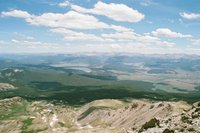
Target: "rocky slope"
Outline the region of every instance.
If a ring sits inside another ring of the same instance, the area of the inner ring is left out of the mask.
[[[125,102],[118,100],[113,100],[109,99],[103,100],[97,100],[80,107],[73,107],[63,104],[62,102],[54,104],[49,102],[43,101],[27,101],[19,97],[15,97],[8,99],[0,100],[0,132],[3,133],[19,133],[17,132],[26,133],[71,133],[136,133],[140,132],[145,133],[179,133],[184,132],[199,133],[200,129],[200,103],[195,103],[192,105],[186,103],[182,101],[176,102],[157,102],[146,100],[130,100]]]
[[[0,83],[0,91],[3,91],[15,89],[17,88],[12,85],[7,83]]]

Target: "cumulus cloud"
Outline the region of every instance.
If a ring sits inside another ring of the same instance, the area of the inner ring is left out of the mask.
[[[128,5],[120,4],[111,3],[109,4],[101,2],[103,1],[98,1],[94,6],[94,8],[93,9],[89,9],[81,7],[77,5],[71,5],[71,8],[76,11],[83,13],[88,13],[100,15],[103,15],[113,20],[118,21],[136,22],[138,22],[144,19],[145,15],[134,9],[127,6]]]
[[[116,31],[121,32],[129,31],[133,31],[134,30],[126,27],[125,27],[117,25],[110,25],[110,28]]]
[[[28,18],[32,17],[28,12],[19,10],[11,10],[13,11],[3,12],[2,11],[1,16],[8,16],[13,17],[24,18]]]
[[[110,25],[100,21],[95,17],[94,16],[73,11],[68,11],[70,12],[62,13],[46,13],[36,16],[38,15],[32,15],[26,12],[24,17],[25,21],[31,24],[32,25],[49,27],[51,32],[59,34],[63,36],[65,40],[70,41],[85,41],[103,43],[134,43],[132,42],[136,43],[155,44],[163,46],[173,46],[174,44],[169,42],[161,41],[159,38],[148,35],[141,35],[134,32],[134,30],[129,28],[117,25]],[[97,36],[97,35],[87,33],[87,32],[84,31],[91,30],[100,30],[104,29],[108,30],[112,30],[112,33],[103,33]],[[23,18],[20,16],[11,14],[12,11],[8,12],[4,12],[4,14],[8,14],[6,16],[16,17]],[[18,11],[21,12],[25,12],[23,11]]]
[[[45,13],[39,16],[35,16],[34,18],[28,19],[26,21],[33,25],[38,25],[52,27],[60,27],[74,29],[99,29],[106,28],[110,27],[106,24],[107,23],[101,22],[96,18],[93,16],[85,14],[82,14],[74,11],[70,11],[68,12],[63,14],[61,13]]]
[[[179,14],[181,15],[180,16],[186,19],[192,20],[193,19],[199,19],[200,18],[200,14],[198,13],[187,13],[183,12]]]
[[[95,35],[81,32],[74,31],[72,31],[77,29],[79,30],[98,29],[112,29],[118,31],[126,31],[130,29],[121,26],[111,25],[101,22],[96,18],[93,16],[85,14],[78,13],[74,11],[70,11],[66,13],[60,14],[62,13],[45,13],[41,15],[37,16],[36,15],[32,15],[26,12],[18,10],[17,12],[24,13],[25,14],[23,17],[27,22],[33,25],[40,26],[45,26],[50,27],[52,32],[60,34],[64,37],[65,40],[72,41],[78,41],[82,40],[86,41],[103,41],[105,40],[100,37],[96,36]],[[5,16],[17,17],[22,18],[22,16],[20,15],[18,15],[19,13],[16,15],[16,11],[11,11],[7,12],[3,12],[2,14]],[[13,14],[14,12],[14,16]]]
[[[3,17],[4,16],[8,16],[13,17],[23,18],[29,23],[33,25],[41,26],[54,27],[52,28],[59,27],[74,29],[95,29],[110,28],[108,27],[110,26],[103,22],[100,22],[98,19],[91,15],[83,14],[74,11],[70,11],[66,13],[45,13],[41,15],[37,16],[36,15],[32,15],[27,12],[19,10],[12,10],[14,11],[2,12]]]
[[[132,22],[130,23],[138,22],[144,19],[145,15],[133,8],[123,4],[110,3],[106,3],[99,1],[95,4],[93,8],[87,9],[87,8],[72,4],[68,1],[64,1],[55,5],[62,7],[71,7],[71,10],[63,13],[55,13],[49,12],[38,14],[31,14],[26,11],[18,10],[13,10],[1,12],[1,16],[6,17],[14,17],[24,19],[28,23],[32,25],[39,26],[48,27],[52,35],[57,34],[63,37],[63,40],[59,38],[54,37],[58,42],[56,44],[39,41],[35,38],[27,36],[22,35],[18,35],[8,41],[4,41],[0,40],[0,46],[9,50],[13,47],[20,49],[13,49],[13,53],[15,50],[20,51],[30,52],[34,51],[39,52],[62,52],[66,53],[75,52],[113,52],[156,53],[168,53],[166,52],[176,53],[183,52],[183,49],[177,48],[175,43],[166,40],[169,38],[186,38],[191,41],[191,44],[198,45],[200,44],[200,41],[197,37],[196,41],[191,35],[179,33],[174,31],[167,28],[159,28],[154,31],[150,33],[144,34],[139,34],[131,28],[129,27],[122,26],[120,22]],[[199,14],[191,13],[183,13],[185,12],[179,14],[184,18],[189,19],[195,19],[199,18]],[[115,25],[110,22],[114,22],[110,20],[108,24],[100,17],[101,15],[118,22],[116,22],[120,25]],[[196,51],[193,49],[185,48],[184,51],[190,53]],[[147,4],[143,3],[143,6],[148,6]],[[1,53],[4,49],[0,49]],[[200,52],[199,48],[196,52]],[[161,37],[167,37],[165,38],[159,38]]]
[[[41,26],[45,26],[50,28],[52,32],[60,34],[63,36],[64,36],[65,40],[71,40],[69,41],[75,40],[79,40],[98,41],[113,41],[110,39],[102,39],[102,38],[95,35],[81,32],[74,31],[77,30],[97,30],[102,29],[113,30],[117,32],[133,31],[132,29],[117,25],[110,25],[100,21],[95,17],[91,15],[79,13],[74,11],[70,11],[66,13],[46,13],[36,16],[38,15],[32,15],[26,12],[26,14],[28,14],[25,18],[24,16],[25,21],[32,25]],[[14,17],[18,17],[22,18],[19,16],[13,16],[10,12],[13,12],[11,11],[9,12],[4,12],[8,16]],[[19,11],[22,12],[24,11]]]
[[[193,36],[189,35],[184,35],[184,34],[172,31],[170,29],[166,28],[159,28],[154,31],[152,31],[152,34],[155,36],[161,36],[171,38],[190,38]]]
[[[118,32],[105,34],[105,33],[101,35],[103,38],[115,40],[117,42],[136,43],[151,45],[152,44],[157,45],[163,47],[172,47],[176,44],[174,43],[160,40],[158,37],[154,37],[149,35],[142,35],[138,34],[133,31],[125,31],[123,32]]]
[[[143,44],[152,45],[150,44],[158,45],[162,47],[170,47],[174,46],[174,43],[160,40],[158,37],[152,36],[150,34],[146,35],[141,35],[136,33],[133,29],[118,25],[111,25],[100,21],[95,17],[91,15],[73,11],[69,11],[65,13],[44,13],[40,15],[34,15],[30,14],[27,12],[18,10],[18,12],[22,12],[27,15],[20,16],[22,15],[13,15],[12,13],[16,11],[3,12],[4,16],[18,17],[21,18],[25,19],[25,21],[32,25],[49,27],[51,32],[59,34],[63,36],[66,41],[75,42],[81,42],[79,43],[86,42],[92,42],[96,44],[100,43],[100,44],[104,43],[105,44],[124,44],[128,43],[139,44]],[[179,37],[189,37],[188,35],[184,35],[170,31],[168,34],[172,36],[171,34],[175,35]],[[93,33],[87,33],[87,29],[88,30],[102,31],[97,35]],[[158,29],[154,32],[156,32],[160,33],[160,29]],[[105,30],[109,30],[109,32],[102,32]],[[160,35],[165,35],[167,34],[165,34],[161,32],[162,34]],[[118,45],[114,45],[112,46],[116,46]],[[28,42],[25,43],[29,44]]]
[[[66,7],[70,6],[71,3],[69,1],[65,1],[60,3],[57,5],[61,7]]]
[[[86,41],[103,41],[103,39],[99,37],[92,34],[86,34],[82,32],[78,32],[70,30],[63,28],[54,28],[56,29],[51,29],[52,32],[58,33],[64,36],[64,40],[65,39],[69,41],[81,41],[79,40]]]

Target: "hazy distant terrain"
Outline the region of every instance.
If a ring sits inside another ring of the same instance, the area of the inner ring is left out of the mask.
[[[81,104],[93,101],[93,100],[109,98],[119,99],[130,98],[148,98],[156,100],[185,100],[189,102],[194,102],[200,100],[200,56],[184,55],[109,55],[109,54],[102,56],[101,54],[75,55],[64,55],[2,55],[0,58],[1,65],[0,74],[0,83],[9,84],[18,89],[6,89],[6,91],[2,90],[0,94],[0,98],[19,96],[32,100],[42,99],[45,100],[62,100],[67,103],[74,105],[75,104]]]
[[[83,133],[93,132],[102,133],[106,132],[111,133],[130,133],[147,132],[164,133],[183,132],[192,132],[199,133],[200,107],[199,103],[200,99],[200,56],[176,55],[113,55],[89,54],[87,55],[0,55],[0,62],[0,132],[5,133],[11,133],[15,132],[26,133],[63,133],[70,132]]]

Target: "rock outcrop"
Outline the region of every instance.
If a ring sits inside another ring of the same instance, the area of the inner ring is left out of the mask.
[[[187,103],[182,101],[176,102],[158,102],[146,100],[132,100],[124,102],[119,100],[113,100],[109,99],[101,100],[94,101],[83,106],[79,107],[74,107],[66,105],[63,103],[55,104],[45,101],[27,101],[19,97],[16,97],[8,99],[0,100],[1,109],[0,110],[1,117],[0,118],[0,132],[24,132],[55,133],[89,133],[87,132],[94,133],[140,133],[173,133],[186,132],[199,133],[200,129],[200,106],[199,102],[195,103],[191,105]]]

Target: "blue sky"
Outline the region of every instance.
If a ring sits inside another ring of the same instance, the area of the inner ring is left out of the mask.
[[[123,53],[160,54],[172,54],[176,53],[195,54],[200,54],[200,4],[199,0],[169,0],[165,1],[157,0],[79,0],[69,0],[65,1],[61,0],[42,0],[38,1],[34,0],[0,0],[0,53],[70,53],[93,52]]]

